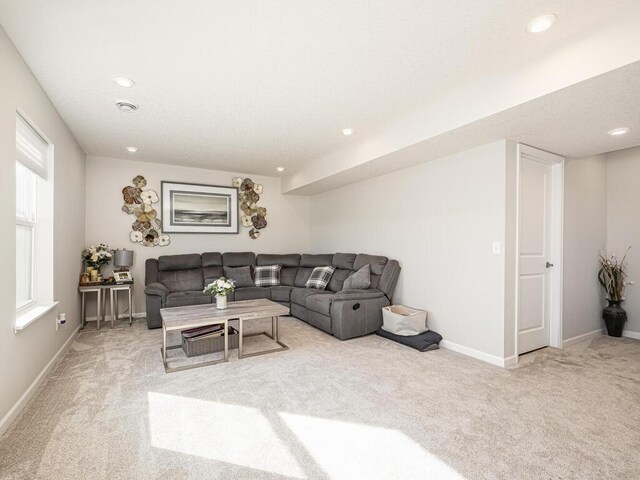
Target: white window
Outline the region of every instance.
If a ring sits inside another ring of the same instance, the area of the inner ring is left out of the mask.
[[[16,257],[16,329],[22,328],[39,316],[50,309],[53,304],[53,185],[51,172],[53,147],[22,115],[16,114],[16,121]]]

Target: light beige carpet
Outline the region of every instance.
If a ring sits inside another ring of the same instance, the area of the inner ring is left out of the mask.
[[[282,339],[292,348],[286,352],[240,360],[234,357],[226,364],[165,375],[159,354],[161,331],[148,331],[140,320],[135,325],[80,333],[72,348],[10,430],[0,440],[0,479],[347,479],[640,479],[640,341],[602,337],[561,351],[546,349],[525,359],[516,369],[502,369],[444,350],[423,354],[375,336],[342,342],[292,318],[282,319]]]

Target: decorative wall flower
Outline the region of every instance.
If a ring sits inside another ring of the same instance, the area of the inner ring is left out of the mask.
[[[157,193],[153,190],[146,190],[141,193],[140,196],[144,204],[149,205],[154,204],[152,203],[157,203],[159,200]]]
[[[137,175],[132,181],[135,187],[142,189],[143,188],[147,185],[147,181],[146,180],[143,176],[139,175]]]
[[[259,215],[255,215],[251,217],[251,218],[254,228],[258,229],[262,229],[266,227],[267,226],[267,222],[264,216]]]
[[[253,189],[254,183],[250,178],[245,178],[242,182],[240,189],[241,191],[245,192],[249,191]]]
[[[248,215],[242,215],[241,220],[243,227],[250,227],[253,225],[252,218]]]
[[[124,204],[121,211],[135,216],[136,220],[132,225],[132,230],[129,235],[130,241],[136,243],[140,242],[145,246],[153,246],[157,245],[164,246],[169,245],[170,241],[170,237],[160,231],[161,223],[156,210],[151,206],[155,203],[159,202],[159,195],[153,190],[142,190],[147,184],[146,180],[143,176],[139,175],[132,180],[134,186],[127,186],[122,189]]]
[[[260,235],[260,229],[266,228],[267,224],[266,216],[267,214],[267,209],[256,204],[260,201],[260,196],[263,191],[263,185],[254,183],[250,178],[243,179],[239,177],[234,177],[232,181],[232,185],[240,190],[238,198],[239,200],[239,207],[243,214],[241,220],[243,227],[250,228],[249,235],[252,239],[257,239]]]

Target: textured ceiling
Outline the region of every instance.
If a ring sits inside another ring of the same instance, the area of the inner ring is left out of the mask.
[[[125,147],[132,144],[141,150],[133,157],[139,160],[272,175],[280,164],[290,173],[379,129],[391,120],[436,97],[453,86],[464,84],[484,75],[516,70],[527,62],[638,10],[638,0],[323,0],[264,1],[260,0],[185,0],[178,2],[151,0],[0,0],[0,21],[88,155],[128,157]],[[558,14],[557,25],[543,35],[528,35],[523,28],[534,15],[551,12]],[[116,99],[129,99],[141,105],[136,114],[123,114],[113,106]],[[138,84],[132,89],[121,89],[110,80],[113,75],[130,75]],[[340,134],[342,127],[353,127],[356,133],[348,138]]]
[[[431,138],[357,166],[289,190],[288,193],[311,195],[387,173],[392,165],[394,170],[405,168],[456,153],[480,145],[502,139],[507,139],[532,146],[570,158],[578,158],[632,147],[640,145],[640,61],[544,96]],[[617,126],[627,126],[633,128],[628,134],[618,137],[612,137],[606,133]]]

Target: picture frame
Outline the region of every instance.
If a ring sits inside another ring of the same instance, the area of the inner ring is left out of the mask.
[[[131,272],[127,271],[123,271],[121,272],[114,272],[114,278],[116,282],[127,282],[132,280]]]
[[[223,234],[239,234],[238,197],[238,189],[234,187],[189,183],[161,181],[162,231],[166,233],[200,233]]]

